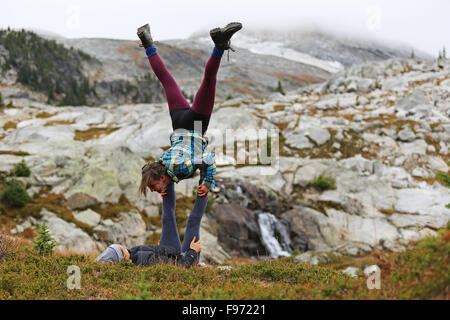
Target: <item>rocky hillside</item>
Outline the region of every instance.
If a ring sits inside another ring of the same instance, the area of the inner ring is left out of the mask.
[[[331,252],[337,255],[358,255],[375,249],[403,251],[410,241],[436,234],[436,230],[446,225],[450,217],[450,198],[448,169],[450,136],[450,61],[396,59],[349,67],[335,74],[328,81],[307,86],[283,95],[275,94],[266,99],[237,98],[217,101],[208,132],[211,141],[209,149],[217,154],[217,188],[212,192],[201,230],[204,247],[202,258],[206,263],[223,263],[233,256],[258,257],[295,255],[295,261],[316,263],[328,259]],[[12,100],[8,106],[1,109],[0,127],[1,217],[2,228],[12,233],[31,238],[40,222],[46,221],[60,248],[77,252],[97,251],[114,242],[130,245],[156,242],[160,234],[160,195],[152,193],[145,199],[137,196],[141,168],[145,161],[157,157],[169,145],[170,123],[167,107],[165,103],[93,107],[57,107],[23,98]],[[238,163],[241,156],[261,161],[242,135],[238,135],[237,150],[224,148],[226,129],[244,129],[251,142],[254,129],[268,129],[269,135],[260,136],[260,146],[271,145],[272,166],[265,166],[254,162]],[[178,195],[177,216],[181,235],[194,200],[193,190],[198,182],[196,178],[182,181],[175,187]],[[11,180],[18,180],[30,198],[25,206],[13,207],[3,193],[12,184]],[[22,161],[31,169],[30,177],[17,177],[17,166]]]
[[[42,38],[33,33],[22,30],[20,31],[0,30],[0,60],[2,80],[3,84],[13,84],[17,83],[26,86],[32,90],[44,93],[47,97],[47,102],[54,104],[56,103],[78,105],[87,103],[87,99],[95,93],[89,82],[88,78],[83,74],[82,65],[99,63],[95,59],[79,50],[67,49],[53,41],[49,41]]]
[[[160,101],[164,100],[164,94],[160,85],[155,76],[148,73],[138,76],[118,78],[105,73],[104,65],[102,61],[78,49],[58,43],[53,39],[45,39],[32,32],[23,30],[17,31],[9,30],[0,30],[0,85],[5,86],[4,93],[5,98],[29,98],[55,105],[96,105],[118,103],[130,103]]]
[[[3,66],[0,84],[7,87],[3,90],[5,99],[24,97],[54,104],[69,105],[117,105],[131,103],[163,102],[165,98],[163,90],[150,68],[143,49],[138,46],[138,41],[92,38],[69,39],[39,31],[39,37],[33,32],[2,30],[2,38],[10,38],[19,33],[35,40],[24,45],[19,41],[0,42],[0,60]],[[266,98],[275,91],[289,91],[299,87],[321,82],[345,67],[373,60],[377,61],[397,57],[409,57],[413,49],[402,45],[388,45],[366,39],[346,38],[329,33],[314,31],[270,32],[244,29],[233,37],[233,46],[237,52],[224,57],[218,77],[217,95],[219,99],[242,97],[253,98]],[[202,80],[205,64],[212,50],[212,42],[207,32],[202,31],[186,39],[159,41],[157,49],[187,98],[192,100]],[[25,59],[27,52],[32,52],[41,59],[39,63]],[[33,76],[22,77],[24,71],[33,71]],[[418,58],[427,56],[414,49]],[[15,52],[20,52],[20,57],[14,56]]]

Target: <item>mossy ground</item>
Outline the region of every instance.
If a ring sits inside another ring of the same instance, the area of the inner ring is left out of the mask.
[[[187,269],[171,265],[160,264],[145,268],[126,263],[112,265],[96,263],[93,256],[56,254],[51,257],[36,256],[24,241],[13,254],[8,255],[0,265],[0,299],[259,299],[437,299],[450,299],[450,228],[439,231],[438,237],[429,237],[415,244],[408,252],[398,253],[384,253],[378,251],[367,257],[350,258],[327,265],[315,266],[294,263],[293,258],[284,258],[257,262],[241,261],[233,265],[232,270],[222,270],[218,268],[197,266]],[[363,275],[355,278],[342,274],[340,270],[350,265],[361,266],[376,263],[381,269],[381,290],[367,288],[367,278]],[[79,266],[81,273],[81,289],[67,289],[67,268],[72,265]]]
[[[75,131],[75,135],[74,140],[84,141],[96,139],[100,138],[102,136],[107,135],[119,129],[120,128],[101,128],[93,127],[89,129],[84,131],[78,130]]]

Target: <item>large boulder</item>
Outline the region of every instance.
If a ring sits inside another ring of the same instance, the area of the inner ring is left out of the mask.
[[[294,184],[299,185],[303,187],[313,183],[313,181],[323,173],[329,166],[318,159],[317,161],[312,161],[297,169],[295,173]]]
[[[326,216],[322,213],[307,207],[298,206],[284,213],[284,217],[289,223],[291,232],[292,246],[296,249],[300,249],[300,251],[315,250],[328,250],[336,243],[334,227],[328,223]]]
[[[217,236],[210,232],[203,222],[200,227],[200,237],[202,245],[202,250],[200,256],[200,262],[212,264],[222,264],[226,261],[230,259],[231,257],[226,250],[222,247],[217,238]]]
[[[381,211],[392,210],[395,202],[395,193],[387,178],[382,175],[383,166],[378,167],[377,162],[373,162],[366,170],[372,168],[373,172],[368,171],[362,171],[364,175],[361,175],[360,170],[363,166],[352,166],[348,169],[340,167],[330,168],[323,172],[325,176],[335,177],[337,189],[335,193],[323,193],[320,198],[321,201],[327,201],[351,214],[353,214],[370,217],[382,217]],[[363,164],[370,164],[370,162],[363,162]]]
[[[425,155],[426,153],[427,148],[427,144],[424,140],[420,139],[416,140],[412,142],[399,143],[400,147],[400,153],[403,154],[407,155],[414,154],[420,154]]]
[[[360,242],[372,246],[383,245],[383,242],[392,243],[398,240],[400,236],[396,228],[384,218],[378,217],[365,217],[354,215],[350,215],[345,212],[331,208],[326,211],[329,224],[333,225],[335,232],[335,239],[339,241],[332,244],[335,246],[344,241]]]
[[[372,251],[372,247],[368,245],[363,243],[353,242],[345,242],[343,244],[328,250],[322,251],[309,251],[301,253],[294,257],[294,262],[299,263],[303,263],[315,265],[325,263],[329,263],[335,261],[343,256],[353,256],[366,255]]]
[[[215,212],[212,216],[218,224],[217,237],[222,246],[229,252],[234,255],[253,256],[261,255],[266,251],[260,240],[258,225],[256,221],[256,214],[252,211],[230,202],[229,204],[222,204],[217,206]]]
[[[129,212],[122,212],[116,222],[110,219],[104,220],[94,228],[94,236],[100,241],[107,245],[114,244],[114,243],[123,245],[129,248],[130,247],[144,244],[146,237],[146,225],[140,214],[136,210],[132,210]]]
[[[399,131],[398,136],[397,134],[397,139],[403,142],[411,142],[415,140],[416,138],[416,136],[414,132],[408,127]]]
[[[400,117],[414,114],[417,112],[417,108],[424,104],[428,104],[428,100],[424,91],[420,89],[417,89],[410,92],[403,98],[399,100],[395,107],[395,109]]]
[[[305,135],[306,136],[312,140],[315,144],[320,146],[321,145],[328,141],[331,137],[331,136],[328,130],[324,128],[316,127],[311,127],[303,131]]]
[[[314,144],[311,143],[304,133],[298,132],[287,135],[285,143],[293,148],[300,149],[306,149],[314,147]]]
[[[99,224],[101,219],[101,215],[94,211],[90,209],[86,209],[86,210],[78,212],[74,212],[73,215],[76,220],[85,224],[91,227],[95,227]]]
[[[252,184],[256,185],[267,192],[279,192],[286,183],[286,181],[283,176],[278,170],[277,165],[271,166],[246,166],[238,168],[232,167],[227,167],[217,168],[217,179],[223,179],[241,181],[251,181]]]
[[[434,186],[427,189],[419,188],[412,188],[396,190],[396,195],[395,212],[399,214],[391,217],[392,222],[399,226],[406,226],[404,220],[406,215],[411,222],[416,221],[418,226],[428,226],[436,229],[444,227],[450,219],[450,209],[445,206],[450,202],[450,193],[447,188],[442,187],[436,183]]]
[[[137,194],[141,178],[141,166],[146,163],[142,158],[123,147],[114,148],[102,145],[85,146],[78,144],[65,146],[55,144],[43,150],[42,155],[32,157],[28,162],[33,172],[44,184],[52,187],[51,191],[56,194],[63,193],[67,204],[72,209],[82,209],[88,207],[97,202],[106,202],[117,203],[122,193],[132,203],[141,210],[148,205],[161,203],[161,197],[155,193],[149,193],[145,199]]]
[[[67,253],[71,252],[79,254],[95,254],[99,252],[100,247],[88,234],[77,227],[74,223],[70,223],[58,217],[56,214],[51,212],[44,208],[41,210],[42,220],[47,225],[49,232],[56,242],[57,245],[54,249]]]
[[[65,204],[69,209],[74,210],[85,209],[94,205],[99,202],[95,198],[88,194],[80,192],[73,194],[65,201]]]
[[[311,250],[318,251],[328,251],[345,243],[349,243],[358,242],[372,247],[395,243],[401,237],[396,228],[385,219],[377,218],[363,217],[349,214],[345,212],[330,208],[326,210],[326,215],[322,213],[306,207],[296,207],[284,214],[290,225],[293,236],[293,245],[301,251]]]
[[[235,181],[231,181],[229,182],[219,182],[218,185],[220,198],[225,198],[225,203],[233,203],[251,210],[267,211],[278,215],[285,211],[289,205],[282,203],[277,195],[273,191],[268,191],[257,184],[247,182]]]

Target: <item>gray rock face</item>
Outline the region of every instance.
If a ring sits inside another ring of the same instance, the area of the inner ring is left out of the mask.
[[[332,238],[334,237],[335,231],[333,226],[327,223],[327,220],[324,214],[309,208],[299,207],[286,212],[284,215],[288,221],[291,228],[291,233],[293,233],[293,246],[301,248],[303,250],[326,250],[331,248],[330,242],[334,243],[335,242]]]
[[[303,133],[296,133],[289,135],[286,140],[286,143],[292,147],[298,149],[304,149],[311,148],[314,146],[309,140]]]
[[[310,251],[302,253],[294,257],[294,262],[299,263],[303,263],[315,265],[320,264],[325,264],[336,260],[344,256],[356,256],[368,254],[372,251],[372,248],[366,244],[362,243],[352,242],[347,242],[343,244],[335,247],[328,250],[318,251]],[[343,271],[351,276],[355,275],[358,269],[350,267]]]
[[[416,138],[416,136],[413,131],[408,128],[401,130],[398,134],[398,136],[397,136],[400,141],[406,142],[410,142],[415,140]]]
[[[322,145],[323,144],[329,140],[331,136],[328,130],[320,128],[310,128],[304,132],[305,136],[309,137],[312,140],[318,145]]]
[[[218,239],[225,249],[232,254],[238,253],[250,256],[256,256],[266,252],[260,241],[257,223],[255,213],[247,209],[234,204],[224,204],[217,206],[215,213],[215,217],[220,223],[220,227],[218,231]]]
[[[88,225],[89,226],[94,227],[98,225],[100,223],[101,217],[99,214],[94,211],[90,209],[89,209],[82,211],[73,213],[75,219],[78,221]]]
[[[231,257],[220,244],[216,236],[209,231],[205,226],[202,220],[200,231],[201,242],[202,244],[202,249],[200,257],[200,262],[211,264],[222,264],[226,261],[230,259]]]
[[[448,190],[436,185],[435,188],[424,189],[414,188],[410,188],[397,190],[396,194],[397,200],[395,206],[395,212],[411,215],[410,220],[413,221],[417,218],[420,219],[417,215],[427,217],[434,223],[428,225],[436,229],[445,225],[450,218],[450,209],[446,208],[445,204],[450,203],[450,193]]]
[[[72,252],[80,254],[95,254],[99,252],[99,247],[96,243],[87,233],[76,227],[73,223],[69,223],[56,216],[55,214],[45,209],[42,209],[41,213],[46,224],[48,226],[49,232],[57,243],[55,250],[59,250],[63,252]]]
[[[415,154],[420,154],[424,155],[426,154],[427,144],[424,140],[420,139],[419,140],[415,140],[412,142],[406,143],[408,142],[402,143],[400,143],[400,151],[401,153],[406,155]]]
[[[319,162],[312,162],[310,163],[305,165],[297,169],[295,173],[294,184],[300,185],[300,186],[304,187],[310,184],[329,167],[327,165]]]
[[[145,244],[146,227],[145,223],[140,215],[137,211],[133,210],[129,212],[120,214],[118,221],[113,221],[109,219],[103,221],[94,228],[94,233],[98,239],[107,245],[114,244],[120,244],[129,248],[135,246]]]
[[[424,91],[420,90],[414,90],[408,94],[396,104],[395,109],[398,112],[399,116],[413,115],[421,109],[423,105],[427,105],[429,103]]]
[[[385,219],[381,217],[377,219],[363,217],[350,215],[346,215],[344,212],[333,209],[327,210],[328,219],[328,223],[333,226],[335,230],[334,235],[334,241],[333,246],[340,245],[339,240],[345,240],[365,243],[374,246],[380,245],[386,241],[394,241],[399,238],[399,234],[396,228]]]
[[[76,193],[67,198],[65,206],[66,205],[69,209],[73,210],[80,209],[84,209],[91,206],[95,205],[98,201],[93,197],[87,194],[83,193]]]

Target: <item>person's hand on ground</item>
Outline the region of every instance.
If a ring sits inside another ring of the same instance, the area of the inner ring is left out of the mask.
[[[209,191],[209,188],[204,185],[199,185],[197,189],[198,195],[201,196],[207,196]]]
[[[197,242],[195,242],[196,238],[195,236],[194,236],[190,244],[190,248],[194,250],[198,253],[201,252],[201,244],[199,239]]]

